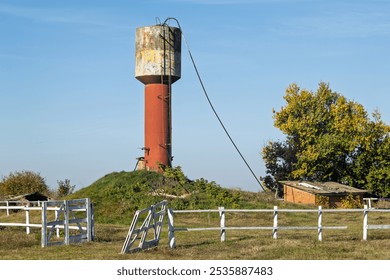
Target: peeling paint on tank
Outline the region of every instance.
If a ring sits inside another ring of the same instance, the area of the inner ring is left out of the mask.
[[[136,33],[136,57],[135,74],[136,78],[145,84],[161,82],[161,77],[165,83],[169,80],[172,83],[179,79],[181,75],[181,33],[179,28],[155,25],[157,26],[152,26],[137,28]],[[163,38],[165,33],[166,40],[169,40],[169,43],[165,42]]]

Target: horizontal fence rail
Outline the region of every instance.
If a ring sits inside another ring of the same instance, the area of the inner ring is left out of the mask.
[[[42,211],[42,207],[20,206],[0,206],[0,210],[6,210],[7,212],[7,216],[9,216],[9,210],[19,210],[26,211],[26,222],[24,223],[6,223],[0,222],[0,226],[24,227],[26,227],[26,233],[30,235],[30,231],[29,229],[30,227],[41,228],[43,224],[32,224],[28,221],[30,221],[30,211]],[[61,208],[57,207],[47,207],[47,210],[52,211],[57,211]],[[77,209],[72,211],[80,212],[84,212],[87,210],[83,209]],[[68,228],[73,229],[78,229],[78,227],[76,226],[71,226]],[[57,226],[60,230],[64,228],[64,226],[59,225]],[[87,227],[83,227],[84,230]],[[59,238],[59,234],[58,232],[58,236]]]
[[[224,207],[220,207],[217,209],[193,210],[180,210],[168,209],[168,225],[169,247],[174,249],[176,245],[175,232],[212,231],[220,231],[220,239],[223,243],[226,239],[226,230],[268,230],[272,231],[272,238],[277,239],[279,229],[280,230],[316,230],[318,235],[318,240],[322,242],[323,236],[323,230],[338,230],[347,229],[347,226],[323,226],[323,213],[339,213],[348,212],[363,213],[363,240],[367,240],[368,232],[369,229],[390,229],[390,225],[368,225],[368,212],[384,212],[390,213],[390,209],[379,209],[369,208],[366,204],[363,209],[324,209],[320,206],[316,209],[280,209],[276,206],[272,209],[225,209]],[[219,213],[220,227],[174,227],[174,215],[182,213]],[[225,214],[228,213],[273,213],[273,226],[225,226],[226,219]],[[318,226],[280,226],[278,223],[278,213],[318,213]]]

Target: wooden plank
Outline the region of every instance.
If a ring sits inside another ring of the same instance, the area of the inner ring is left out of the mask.
[[[69,209],[70,210],[77,212],[77,211],[84,212],[87,210],[85,206],[86,205],[78,205],[74,206],[70,206]]]
[[[53,246],[64,245],[65,243],[61,241],[56,241],[58,242],[51,242],[47,243],[46,247],[47,246]]]
[[[26,226],[27,224],[26,229],[26,234],[30,234],[30,227],[28,226],[30,223],[30,217],[29,212],[30,214],[29,210],[27,210],[25,211],[26,217]]]
[[[273,230],[274,228],[275,227],[267,226],[259,226],[247,227],[243,226],[245,227],[226,227],[223,229],[230,230]]]
[[[390,225],[368,225],[368,227],[366,228],[371,229],[390,229]]]
[[[10,226],[21,227],[26,227],[28,225],[30,227],[41,228],[42,226],[42,224],[34,224],[18,223],[0,223],[0,226],[8,226],[12,227]]]
[[[175,213],[219,213],[219,210],[213,209],[208,209],[204,210],[174,210]]]
[[[87,218],[78,218],[74,219],[69,219],[69,224],[72,224],[77,223],[77,224],[81,223],[85,223],[87,222]]]
[[[235,212],[240,213],[244,212],[251,213],[272,213],[275,211],[272,209],[225,209],[225,212],[229,212],[233,213]]]
[[[47,202],[44,202],[42,206],[42,210],[41,214],[42,218],[41,239],[41,246],[43,247],[47,247],[48,242],[47,241],[47,206]]]
[[[346,226],[322,226],[323,229],[348,229],[348,227]]]
[[[211,230],[209,231],[217,230],[221,230],[221,228],[219,227],[211,227],[207,228],[174,228],[175,233],[177,231],[206,231]]]
[[[65,204],[64,211],[64,241],[65,245],[69,245],[69,209],[68,204],[69,202],[65,200],[64,203]]]
[[[236,227],[232,226],[234,227],[225,227],[222,229],[229,230],[271,230],[275,229],[274,227],[270,226],[261,226],[245,227],[247,226]],[[293,226],[278,226],[277,229],[288,230],[317,230],[318,228],[319,227],[313,226],[314,227]],[[177,231],[202,231],[217,230],[221,230],[221,227],[210,227],[206,228],[175,228],[172,230]],[[345,226],[323,226],[322,229],[346,229],[349,227]]]
[[[88,241],[92,241],[93,239],[92,228],[91,223],[92,225],[92,206],[89,198],[88,197],[85,201],[85,206],[87,211],[86,214],[87,232],[87,239]]]
[[[371,209],[367,209],[367,211],[372,212],[380,212],[389,213],[390,211],[390,209],[383,209],[373,208]]]
[[[74,199],[70,200],[70,204],[71,203],[70,205],[74,204],[78,203],[82,204],[80,203],[84,203],[85,205],[85,198],[81,199]]]
[[[77,235],[71,235],[69,238],[69,242],[71,243],[75,243],[79,242],[83,240],[86,241],[87,239],[87,234],[79,234]]]
[[[168,230],[169,248],[172,249],[176,247],[176,242],[174,232],[174,214],[173,209],[169,208],[168,211]]]
[[[278,229],[285,230],[316,230],[319,228],[316,226],[279,226]]]
[[[273,217],[273,228],[272,235],[273,239],[277,239],[278,223],[278,207],[276,206],[274,206]]]
[[[53,221],[47,222],[47,226],[49,227],[51,226],[64,225],[64,220],[60,220],[56,221]]]

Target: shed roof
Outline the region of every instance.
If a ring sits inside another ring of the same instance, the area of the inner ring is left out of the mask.
[[[33,192],[35,193],[24,194],[16,196],[9,197],[7,200],[12,201],[16,201],[24,199],[31,201],[37,201],[39,200],[44,201],[48,200],[48,196],[42,194],[38,192]]]
[[[335,182],[318,182],[298,181],[279,181],[284,185],[286,185],[310,193],[314,194],[329,195],[341,195],[350,193],[355,194],[362,194],[368,192],[365,190],[359,189],[346,185]]]

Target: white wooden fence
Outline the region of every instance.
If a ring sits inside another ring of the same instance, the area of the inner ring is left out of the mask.
[[[26,227],[26,234],[30,234],[30,228],[41,228],[41,246],[44,247],[55,245],[75,243],[85,241],[92,241],[94,238],[94,220],[93,207],[89,198],[81,199],[56,201],[29,202],[29,205],[36,205],[38,206],[16,205],[19,202],[9,201],[0,201],[0,210],[6,210],[6,215],[11,217],[10,210],[20,210],[25,211],[25,223],[8,223],[0,222],[0,226],[21,227]],[[41,211],[41,224],[36,224],[30,223],[30,211]],[[60,231],[62,229],[64,240],[55,242],[50,240],[55,232],[57,239],[61,236]],[[54,211],[54,221],[49,221],[48,211]],[[83,217],[76,217],[80,216],[79,212],[84,213]],[[75,232],[79,234],[72,234]]]
[[[224,209],[224,207],[219,207],[219,209],[197,210],[178,210],[168,209],[168,229],[169,247],[174,249],[176,245],[175,232],[184,231],[190,232],[191,231],[211,231],[215,230],[220,231],[220,239],[223,243],[226,239],[226,230],[268,230],[272,231],[272,238],[277,239],[278,234],[278,230],[316,230],[318,235],[318,240],[322,242],[323,234],[323,230],[327,230],[331,229],[334,230],[347,229],[347,226],[323,226],[322,222],[324,213],[330,213],[334,212],[338,213],[349,212],[359,212],[363,213],[363,240],[367,240],[368,236],[368,229],[390,229],[390,225],[368,225],[368,212],[385,212],[390,213],[390,209],[369,209],[366,204],[363,209],[324,209],[320,206],[316,209],[280,209],[276,206],[272,209]],[[214,213],[219,213],[220,223],[220,227],[188,228],[178,228],[174,226],[174,218],[175,214],[186,213]],[[229,227],[225,226],[226,218],[224,213],[273,213],[273,226],[237,226]],[[314,213],[318,213],[318,226],[280,226],[278,223],[278,213],[285,212],[297,213],[301,212]]]

